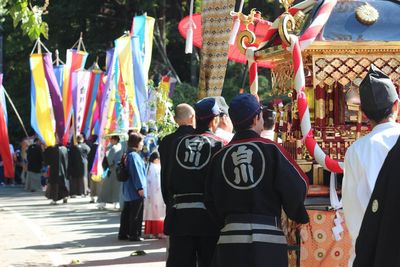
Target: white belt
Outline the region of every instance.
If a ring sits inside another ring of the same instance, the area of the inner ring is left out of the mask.
[[[246,223],[228,223],[220,232],[225,234],[219,237],[218,244],[243,243],[249,243],[258,242],[280,244],[287,244],[286,238],[283,234],[282,230],[276,226],[266,224]],[[270,230],[279,232],[275,235],[273,234],[261,233],[252,233],[251,230]],[[230,231],[249,231],[248,234],[244,233],[240,234],[235,233],[229,234]]]
[[[182,203],[174,204],[172,207],[176,209],[206,209],[206,208],[203,202],[190,202],[186,203]]]
[[[263,234],[253,233],[254,234],[244,235],[226,235],[220,236],[219,241],[218,239],[218,244],[243,243],[263,242],[266,243],[283,244],[287,244],[287,242],[285,236],[267,234]]]
[[[281,231],[278,227],[270,225],[263,224],[245,223],[228,223],[222,230],[221,228],[221,232],[236,231],[263,230],[270,230]]]

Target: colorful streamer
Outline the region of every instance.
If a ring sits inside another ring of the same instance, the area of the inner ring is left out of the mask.
[[[146,109],[147,111],[148,93],[147,84],[146,80],[144,67],[142,59],[140,55],[139,45],[139,38],[134,35],[131,39],[131,44],[132,56],[134,75],[134,80],[135,84],[134,84],[136,100],[137,107],[140,114],[140,118],[142,122],[147,122]]]
[[[86,97],[86,101],[84,115],[82,123],[82,131],[87,138],[92,132],[94,124],[93,121],[98,119],[98,113],[95,119],[95,111],[98,106],[97,97],[98,92],[102,86],[103,71],[97,70],[92,70],[90,74],[90,81],[89,86]]]
[[[73,105],[73,114],[75,134],[76,135],[80,134],[81,132],[83,121],[86,102],[86,97],[88,89],[90,84],[90,80],[91,72],[84,70],[73,71],[71,78],[71,85]]]
[[[115,49],[113,55],[110,59],[110,66],[107,71],[106,80],[106,84],[105,84],[102,102],[102,106],[99,131],[99,135],[98,136],[99,144],[98,148],[96,152],[94,163],[91,171],[93,180],[101,180],[101,176],[103,172],[102,163],[105,155],[106,143],[105,136],[106,132],[106,128],[109,120],[109,110],[113,108],[112,97],[115,96],[115,74],[117,58],[116,51]]]
[[[64,111],[64,118],[66,129],[63,140],[64,144],[68,141],[69,133],[70,126],[73,110],[72,111],[73,106],[72,101],[71,74],[75,71],[84,68],[88,54],[88,53],[82,51],[78,51],[75,49],[68,49],[66,55],[67,55],[67,59],[66,63],[64,67],[63,84],[62,95]]]
[[[56,144],[55,134],[55,129],[54,114],[50,98],[49,88],[45,78],[45,74],[43,58],[43,54],[32,54],[30,57],[30,64],[32,76],[31,91],[31,101],[32,105],[31,110],[31,124],[35,131],[47,146],[52,146]]]
[[[3,75],[4,74],[0,74],[0,140],[3,140],[0,143],[0,155],[2,159],[4,168],[4,176],[7,178],[14,178],[14,171],[13,160],[10,149],[8,132],[7,125],[7,112],[4,93],[4,89],[2,85]]]
[[[59,84],[55,75],[52,63],[52,57],[50,53],[44,53],[43,56],[43,60],[45,76],[49,91],[51,99],[54,115],[56,131],[57,136],[60,141],[62,140],[65,129],[64,118],[64,113],[63,109],[61,91],[59,87]]]

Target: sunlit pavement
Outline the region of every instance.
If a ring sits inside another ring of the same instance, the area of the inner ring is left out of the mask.
[[[110,205],[106,210],[98,210],[96,204],[89,204],[89,198],[77,198],[69,199],[67,204],[49,205],[50,201],[44,197],[43,192],[27,193],[20,187],[8,187],[0,187],[0,266],[7,266],[116,266],[133,266],[154,267],[165,266],[166,248],[166,240],[151,239],[138,242],[121,241],[117,240],[117,233],[119,225],[119,212]],[[142,256],[130,256],[133,251],[142,250],[147,254]]]

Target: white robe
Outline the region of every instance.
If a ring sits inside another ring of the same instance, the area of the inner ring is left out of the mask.
[[[148,221],[163,220],[165,216],[165,205],[162,196],[161,192],[160,173],[161,165],[159,164],[150,163],[147,175],[147,196],[144,201],[144,215],[143,219]]]
[[[346,153],[344,161],[344,175],[342,187],[342,193],[343,209],[345,217],[345,221],[352,240],[352,254],[349,263],[351,267],[355,257],[354,250],[354,246],[359,233],[364,214],[374,188],[378,175],[386,157],[395,144],[400,134],[400,124],[393,122],[387,122],[375,126],[371,132],[358,140],[350,146]]]

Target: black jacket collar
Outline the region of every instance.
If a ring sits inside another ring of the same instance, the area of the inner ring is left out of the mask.
[[[258,138],[261,136],[254,131],[252,130],[242,130],[244,131],[240,131],[236,132],[232,139],[232,141],[242,140],[243,139]]]

